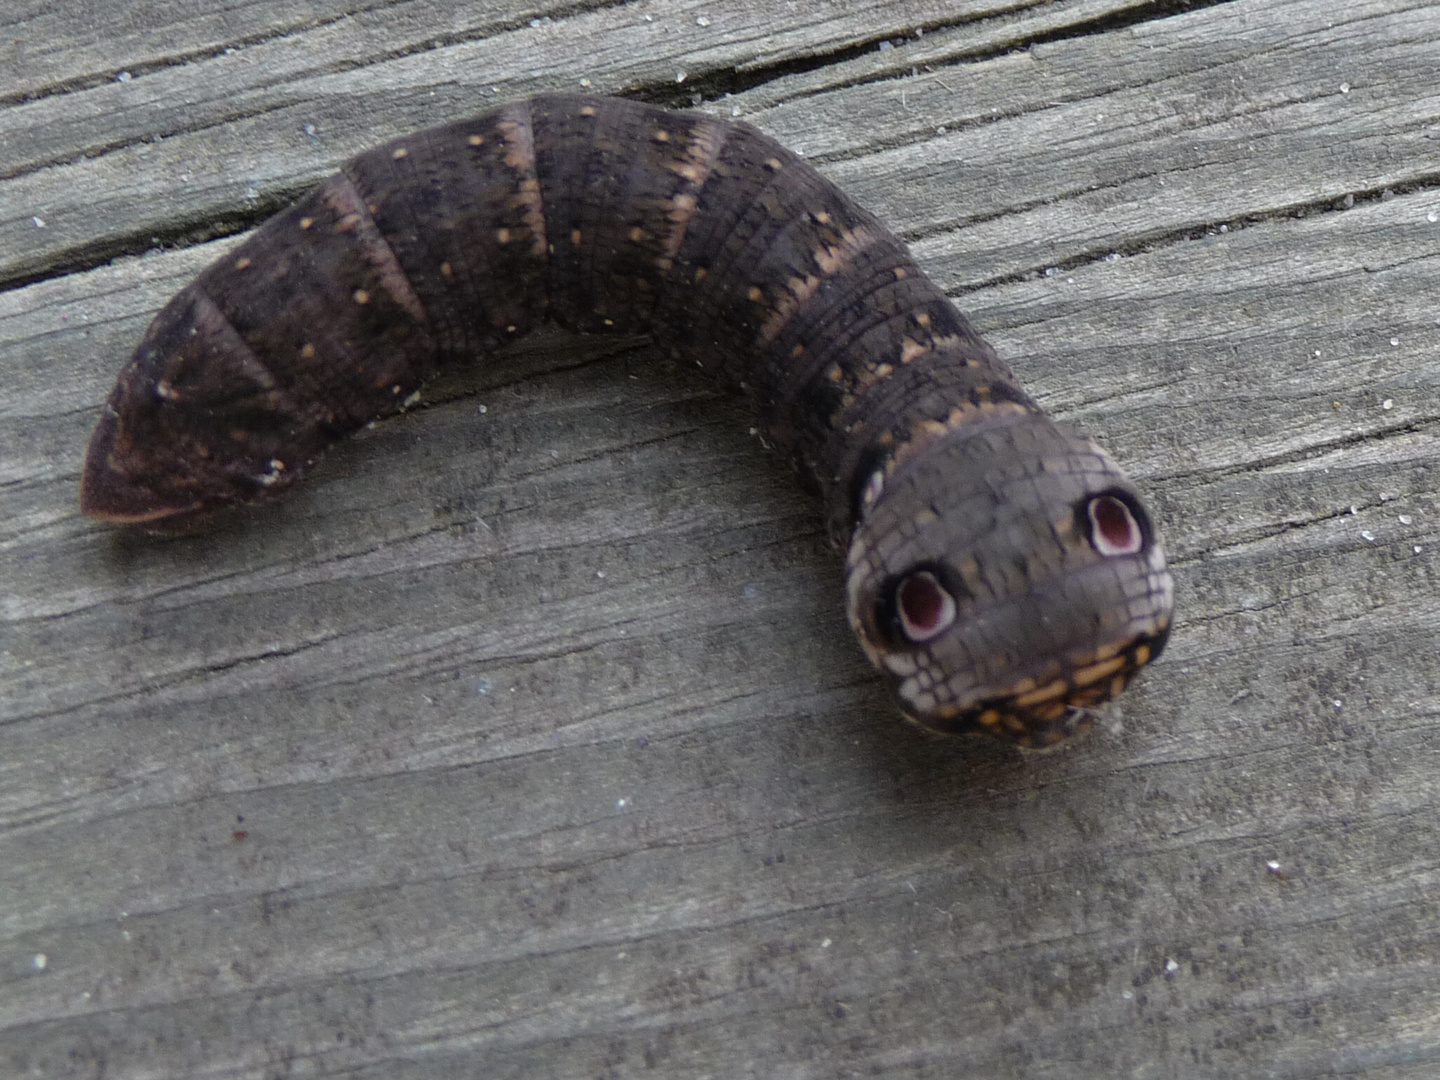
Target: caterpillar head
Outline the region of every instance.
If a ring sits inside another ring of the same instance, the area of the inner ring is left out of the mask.
[[[1173,589],[1160,540],[1133,484],[1094,442],[1032,411],[1015,408],[913,438],[860,480],[857,523],[849,546],[847,572],[849,618],[868,655],[889,680],[903,712],[920,725],[945,733],[989,733],[1031,747],[1048,746],[1090,727],[1089,708],[1117,696],[1138,669],[1159,655],[1169,632]]]

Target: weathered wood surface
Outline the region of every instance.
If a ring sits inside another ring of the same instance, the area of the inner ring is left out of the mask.
[[[0,1075],[8,1077],[832,1077],[1427,1077],[1440,1071],[1440,498],[1440,6],[1400,0],[1258,0],[1167,6],[1110,2],[608,4],[270,3],[11,4],[0,55],[0,716]],[[510,98],[580,85],[676,103],[693,91],[799,148],[902,233],[1050,409],[1096,431],[1153,495],[1177,565],[1179,623],[1168,652],[1085,743],[1043,757],[923,735],[896,719],[843,623],[837,558],[825,548],[818,512],[747,432],[744,409],[634,344],[549,338],[431,388],[426,406],[346,444],[285,502],[171,541],[128,536],[77,517],[74,494],[84,442],[115,371],[160,303],[245,228],[362,146]]]

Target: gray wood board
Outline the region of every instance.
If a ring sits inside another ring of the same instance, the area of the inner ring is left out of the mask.
[[[16,4],[0,90],[0,664],[0,1075],[22,1077],[836,1077],[1432,1077],[1439,1068],[1440,440],[1440,8],[1426,3],[1242,0],[1172,11],[1135,3],[637,4],[201,4],[177,1],[75,13]],[[171,540],[126,535],[79,518],[73,500],[85,439],[115,372],[162,301],[261,216],[353,152],[388,135],[585,79],[591,88],[739,113],[797,148],[900,231],[1049,409],[1100,434],[1153,497],[1177,568],[1179,622],[1167,653],[1084,742],[1044,756],[922,734],[899,721],[852,640],[817,509],[748,432],[745,408],[636,342],[539,335],[499,362],[445,375],[417,409],[340,447],[286,500]]]

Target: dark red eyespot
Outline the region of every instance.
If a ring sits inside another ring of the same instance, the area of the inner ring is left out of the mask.
[[[896,607],[904,635],[912,642],[918,644],[934,638],[953,624],[956,614],[956,604],[950,593],[946,591],[933,574],[928,571],[918,571],[905,578],[899,585],[896,595]]]
[[[1135,554],[1142,549],[1144,542],[1143,532],[1129,507],[1117,497],[1110,495],[1101,495],[1091,500],[1088,505],[1088,514],[1091,526],[1091,542],[1095,549],[1104,556],[1111,557]]]

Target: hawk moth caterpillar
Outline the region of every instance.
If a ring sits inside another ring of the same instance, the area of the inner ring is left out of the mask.
[[[897,238],[798,157],[748,125],[610,98],[545,95],[401,138],[359,156],[202,273],[159,312],[108,398],[89,447],[79,496],[84,513],[114,523],[144,523],[268,497],[291,485],[332,440],[397,410],[447,360],[488,354],[548,319],[571,331],[641,333],[750,396],[759,429],[821,491],[835,544],[845,553],[849,622],[908,717],[935,731],[990,733],[1030,747],[1051,744],[1089,726],[1089,707],[1110,699],[1165,645],[1174,594],[1159,537],[1135,487],[1094,441],[1048,418]]]

